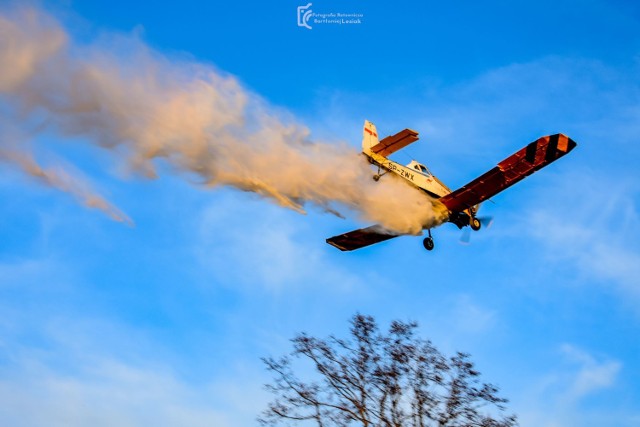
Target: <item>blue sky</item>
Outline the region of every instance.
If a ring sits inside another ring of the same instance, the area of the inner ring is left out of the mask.
[[[363,24],[350,26],[315,25],[312,30],[296,27],[296,7],[306,2],[257,2],[220,5],[213,2],[157,2],[153,5],[120,1],[45,1],[36,5],[54,15],[78,43],[89,43],[108,34],[135,35],[169,58],[203,63],[236,77],[245,88],[261,97],[269,108],[308,126],[312,138],[359,147],[364,118],[374,121],[383,135],[408,127],[420,131],[421,141],[395,156],[399,161],[420,160],[451,187],[461,186],[537,137],[561,131],[579,142],[576,151],[485,204],[482,213],[496,217],[492,228],[473,234],[471,246],[459,245],[460,232],[450,224],[435,230],[436,250],[427,254],[418,238],[405,237],[353,253],[341,253],[325,243],[324,238],[364,225],[354,214],[343,220],[310,206],[305,216],[249,193],[198,186],[192,178],[160,163],[158,180],[148,180],[122,174],[120,158],[91,144],[72,144],[57,135],[41,134],[32,144],[85,179],[136,222],[134,228],[116,222],[0,162],[0,402],[0,424],[16,426],[65,425],[251,426],[270,398],[261,387],[269,378],[258,358],[289,352],[288,338],[301,331],[320,336],[346,331],[347,319],[357,311],[373,315],[382,323],[396,318],[419,321],[422,334],[446,352],[469,351],[485,379],[498,384],[523,426],[634,426],[640,424],[640,282],[638,139],[640,132],[640,6],[628,1],[545,1],[521,4],[498,2],[312,1],[314,10],[364,13]]]

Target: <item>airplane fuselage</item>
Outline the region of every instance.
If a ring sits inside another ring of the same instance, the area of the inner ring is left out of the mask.
[[[447,187],[437,178],[434,175],[424,172],[421,167],[425,170],[424,166],[414,161],[406,166],[402,165],[387,158],[374,153],[371,153],[366,155],[372,163],[387,171],[394,173],[424,191],[432,197],[439,198],[451,192],[451,190]]]
[[[413,160],[409,165],[402,165],[376,153],[370,152],[364,154],[368,157],[369,161],[380,168],[397,175],[423,191],[436,200],[446,195],[452,193],[450,189],[434,175],[430,173],[425,166]],[[478,206],[474,206],[461,212],[450,212],[449,217],[449,221],[461,228],[468,224],[470,219],[477,212]]]

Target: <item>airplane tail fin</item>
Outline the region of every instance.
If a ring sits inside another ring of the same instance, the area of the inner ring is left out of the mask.
[[[362,149],[363,153],[370,155],[371,153],[371,148],[375,146],[379,143],[379,140],[377,132],[376,127],[372,122],[365,120],[363,132]]]
[[[379,140],[378,134],[375,125],[365,119],[364,131],[363,131],[362,152],[368,156],[370,156],[374,153],[384,157],[386,157],[395,152],[418,140],[418,133],[410,129],[405,129],[391,136],[386,137],[381,140]]]

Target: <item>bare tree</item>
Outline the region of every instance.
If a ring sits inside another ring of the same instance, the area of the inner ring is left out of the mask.
[[[267,369],[273,373],[274,381],[265,387],[276,396],[258,420],[263,425],[291,425],[307,421],[320,427],[338,426],[389,427],[463,427],[509,427],[517,425],[516,416],[504,415],[506,399],[497,396],[498,389],[490,384],[481,383],[468,354],[458,353],[452,357],[444,357],[429,341],[415,337],[416,323],[392,322],[387,333],[381,333],[373,317],[357,314],[351,319],[350,337],[347,341],[332,336],[325,340],[312,337],[304,333],[293,338],[294,351],[289,355],[278,359],[264,358]],[[314,369],[307,373],[316,380],[302,381],[291,366],[294,359],[311,361]]]

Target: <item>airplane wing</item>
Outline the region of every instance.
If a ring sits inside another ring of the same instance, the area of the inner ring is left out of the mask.
[[[438,199],[452,212],[461,212],[493,196],[568,153],[578,144],[562,133],[543,137],[533,142],[501,162],[494,168],[455,191]]]
[[[409,129],[405,129],[396,134],[385,138],[375,145],[371,147],[371,151],[382,156],[386,157],[395,152],[418,140],[418,132]]]
[[[326,240],[326,242],[342,251],[350,251],[391,239],[399,235],[385,229],[379,225],[375,225],[362,229],[355,230],[341,235],[334,236]]]

